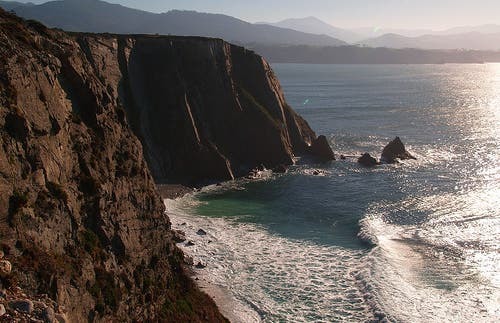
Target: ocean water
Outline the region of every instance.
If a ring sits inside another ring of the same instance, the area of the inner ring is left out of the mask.
[[[500,65],[321,65],[275,64],[273,68],[281,81],[287,100],[309,123],[317,133],[326,135],[337,153],[356,155],[366,152],[379,157],[383,146],[398,135],[418,160],[368,169],[358,165],[354,159],[323,164],[311,164],[299,159],[286,175],[274,175],[267,171],[260,173],[258,180],[239,180],[205,188],[195,194],[165,202],[174,227],[184,231],[195,246],[180,245],[194,260],[208,265],[203,269],[195,269],[201,283],[219,288],[232,302],[224,311],[236,322],[378,322],[500,322]],[[195,234],[202,227],[208,234],[204,236]]]

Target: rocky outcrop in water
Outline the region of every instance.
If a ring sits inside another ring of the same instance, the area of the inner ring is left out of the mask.
[[[372,157],[369,153],[365,153],[360,157],[358,158],[357,162],[362,165],[366,167],[373,167],[379,164],[376,159],[377,158]]]
[[[143,156],[141,143],[129,127],[128,119],[134,120],[136,130],[148,114],[144,107],[154,107],[156,120],[144,124],[162,126],[141,130],[146,148],[150,153],[150,160],[157,175],[170,174],[162,169],[191,171],[199,162],[183,168],[175,163],[176,154],[185,161],[203,156],[208,165],[200,167],[200,174],[212,171],[231,178],[227,157],[204,131],[209,124],[201,123],[197,118],[206,105],[199,105],[203,93],[212,88],[188,86],[189,72],[181,68],[168,70],[177,78],[171,83],[165,83],[147,62],[140,62],[140,58],[149,59],[148,53],[154,56],[158,46],[172,46],[171,56],[191,66],[191,71],[209,75],[208,67],[224,62],[210,57],[199,56],[200,64],[192,57],[190,62],[174,38],[157,38],[69,35],[59,31],[50,30],[35,22],[24,21],[0,10],[0,248],[12,266],[12,272],[0,279],[1,287],[11,291],[21,287],[27,299],[43,293],[64,307],[67,317],[72,322],[95,321],[175,321],[179,322],[224,321],[211,299],[197,289],[182,268],[183,255],[174,245],[169,219],[164,213],[164,206]],[[293,135],[269,123],[258,130],[271,136],[276,133],[286,144],[269,158],[284,159],[299,142]],[[176,148],[166,154],[155,143],[168,134],[167,144],[176,143]],[[185,44],[199,44],[210,53],[214,41],[193,39]],[[158,71],[166,72],[159,58],[169,59],[165,51],[158,54]],[[175,112],[159,109],[174,102],[180,105]],[[294,120],[291,110],[283,114],[288,124]],[[153,89],[166,92],[164,96],[155,96],[150,93]],[[183,94],[171,97],[171,91]],[[227,80],[219,86],[232,84]]]
[[[396,163],[398,159],[402,160],[411,159],[417,159],[409,153],[406,149],[400,138],[397,137],[387,145],[383,150],[381,157],[381,162],[392,164],[390,163]]]
[[[314,140],[309,148],[309,152],[313,155],[319,160],[323,162],[334,160],[335,160],[335,156],[330,146],[326,137],[322,135],[316,139]]]

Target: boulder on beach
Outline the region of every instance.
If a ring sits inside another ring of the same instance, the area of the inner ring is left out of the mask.
[[[201,229],[200,229],[196,232],[198,236],[199,235],[206,235],[207,233],[205,230]]]
[[[309,148],[309,152],[321,161],[324,162],[335,160],[335,156],[328,142],[327,138],[323,135],[322,135],[318,137],[318,138],[314,140]]]
[[[180,230],[172,230],[173,238],[174,242],[177,243],[183,242],[186,241],[186,237],[184,232]]]
[[[392,164],[393,163],[397,163],[397,160],[417,159],[409,153],[406,149],[403,143],[399,137],[397,137],[387,145],[383,150],[381,157],[381,162],[386,163]]]
[[[197,269],[201,269],[206,268],[206,265],[204,264],[200,261],[196,264],[195,268],[196,267]]]
[[[358,157],[358,163],[364,166],[368,167],[372,167],[377,165],[378,164],[377,160],[368,153],[364,153],[359,159]]]

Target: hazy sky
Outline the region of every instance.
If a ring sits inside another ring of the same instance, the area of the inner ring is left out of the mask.
[[[163,12],[173,9],[186,9],[206,12],[227,14],[250,22],[265,21],[273,22],[287,18],[297,17],[314,16],[339,27],[365,27],[372,26],[386,28],[398,28],[413,29],[420,28],[443,29],[456,26],[488,24],[500,24],[500,0],[106,0],[107,2],[118,3],[126,6],[154,12]],[[24,2],[44,3],[48,0],[20,0]]]

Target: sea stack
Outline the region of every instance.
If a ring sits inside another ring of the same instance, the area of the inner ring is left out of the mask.
[[[371,167],[375,166],[379,164],[375,158],[373,157],[368,153],[364,153],[361,157],[358,158],[358,163],[366,167]]]
[[[324,135],[320,135],[317,139],[313,140],[313,141],[309,149],[309,152],[320,161],[325,162],[333,160],[335,160],[335,155],[332,150],[329,144],[327,139]]]
[[[383,150],[381,157],[381,162],[390,164],[398,162],[396,160],[417,159],[409,153],[406,149],[403,143],[399,137],[397,137],[387,145]]]

